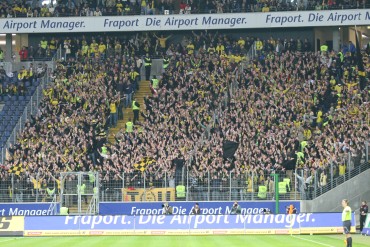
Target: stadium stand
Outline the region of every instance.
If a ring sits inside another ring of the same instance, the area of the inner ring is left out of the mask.
[[[190,166],[187,185],[190,200],[227,200],[252,199],[258,191],[262,199],[272,198],[274,192],[270,175],[276,173],[281,175],[281,192],[285,193],[297,188],[302,199],[312,199],[311,186],[327,186],[328,180],[325,176],[333,166],[335,176],[341,177],[354,166],[359,166],[364,157],[365,143],[369,137],[369,90],[358,75],[358,61],[356,53],[347,52],[339,53],[329,51],[313,52],[308,41],[299,39],[271,38],[266,40],[243,37],[236,39],[214,32],[193,32],[179,42],[159,36],[137,35],[129,37],[124,41],[110,36],[86,37],[68,37],[58,42],[56,38],[40,40],[40,48],[47,50],[53,45],[63,44],[65,59],[58,62],[52,85],[44,90],[44,97],[37,113],[30,118],[16,144],[8,149],[8,159],[1,173],[1,200],[35,201],[47,200],[47,189],[58,188],[57,175],[62,171],[96,171],[101,172],[102,200],[122,200],[120,193],[116,193],[121,187],[174,187],[180,185],[180,179],[184,174],[175,168],[186,165]],[[159,81],[139,80],[147,56],[169,59],[167,67],[162,69]],[[11,113],[18,108],[7,97],[12,96],[22,102],[35,81],[28,78],[25,70],[18,72],[18,86],[29,83],[27,90],[9,90],[3,97]],[[20,165],[24,170],[19,172],[18,188],[28,196],[13,197],[14,188],[9,188],[12,177],[7,170]],[[152,91],[140,101],[140,106],[134,106],[135,95],[150,85]],[[238,144],[234,160],[225,157],[225,146],[227,144]],[[122,128],[113,142],[108,136],[117,125],[118,119],[125,123],[126,128]],[[290,184],[287,179],[294,181],[292,171],[297,168],[300,172],[298,179],[304,179],[303,183]],[[141,109],[140,115],[131,120],[128,113],[136,107]],[[250,56],[249,50],[254,50],[255,57]],[[366,70],[368,79],[369,65],[367,61]],[[11,88],[11,83],[6,82],[6,88]]]
[[[29,18],[36,17],[57,17],[80,16],[106,16],[129,15],[177,14],[217,13],[234,13],[257,12],[284,11],[324,10],[339,9],[349,9],[368,8],[369,4],[366,0],[360,1],[347,0],[329,1],[323,1],[319,0],[307,1],[302,0],[298,1],[274,1],[270,0],[258,1],[234,0],[230,1],[212,0],[203,1],[203,0],[176,1],[172,0],[132,0],[128,1],[118,0],[94,1],[65,0],[59,1],[9,1],[3,1],[0,5],[0,18],[8,18],[25,17]]]

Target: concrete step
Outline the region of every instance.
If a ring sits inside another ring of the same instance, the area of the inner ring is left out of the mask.
[[[123,120],[118,120],[117,125],[117,127],[109,129],[108,141],[112,143],[115,143],[115,139],[114,137],[121,129],[125,130],[126,123],[130,117],[131,121],[133,118],[133,112],[131,107],[127,108],[123,108]],[[141,81],[139,85],[139,90],[133,95],[133,99],[136,99],[141,106],[141,109],[145,108],[144,107],[144,97],[153,95],[152,94],[150,88],[150,82],[148,81]]]

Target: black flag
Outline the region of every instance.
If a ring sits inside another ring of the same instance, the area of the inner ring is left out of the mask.
[[[361,52],[361,48],[359,43],[357,29],[356,31],[356,36],[355,34],[356,42],[356,59],[358,71],[358,75],[360,80],[359,85],[360,83],[360,89],[361,91],[365,89],[366,86],[365,73],[364,65]]]
[[[236,151],[238,149],[239,143],[227,140],[223,142],[223,157],[224,159],[233,158]]]

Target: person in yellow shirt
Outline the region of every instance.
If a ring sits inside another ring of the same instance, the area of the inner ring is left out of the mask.
[[[96,47],[97,49],[98,47],[98,43],[94,40],[96,39],[93,39],[90,45],[90,50],[91,48],[94,52]]]
[[[172,37],[172,35],[170,35],[166,37],[165,38],[163,34],[159,37],[155,34],[154,33],[154,37],[156,37],[159,42],[161,48],[164,50],[167,48],[167,44],[166,43],[168,39]]]
[[[106,49],[106,45],[102,42],[101,41],[98,47],[99,54],[104,58]]]
[[[112,100],[109,105],[110,111],[110,126],[112,127],[116,127],[117,125],[117,121],[118,117],[117,112],[117,107],[119,103],[119,96],[118,96],[114,99],[116,100]]]
[[[54,54],[56,52],[57,48],[57,42],[55,38],[53,36],[49,43],[49,48],[51,53]]]
[[[218,43],[216,47],[216,50],[219,55],[221,55],[225,54],[225,48],[223,44],[219,43]]]
[[[30,176],[30,179],[33,184],[34,191],[40,190],[41,188],[42,183],[43,179],[44,178],[40,178],[36,179],[32,176]]]
[[[20,9],[19,13],[23,16],[25,16],[27,13],[27,7],[26,9],[24,5],[23,4],[20,8]]]
[[[345,175],[346,169],[346,165],[344,163],[340,163],[342,164],[339,164],[339,176],[341,176]]]
[[[308,128],[309,129],[305,129],[304,132],[304,136],[306,140],[307,140],[311,139],[312,135],[312,133],[310,129]]]
[[[263,43],[258,37],[257,40],[255,42],[255,48],[258,54],[260,54],[263,48]]]
[[[266,3],[262,9],[262,12],[269,12],[270,10],[268,5]]]
[[[122,46],[118,40],[115,42],[114,51],[115,51],[115,55],[117,55],[121,56],[122,52]]]
[[[190,40],[187,46],[186,47],[186,48],[188,55],[192,55],[194,52],[195,47],[192,41]]]
[[[19,14],[21,11],[21,7],[18,6],[18,4],[15,4],[13,8],[13,11],[17,14]]]
[[[146,15],[148,11],[147,0],[141,0],[141,13],[142,15]]]
[[[237,44],[241,47],[244,47],[245,45],[245,41],[241,36],[238,41],[237,40]]]
[[[242,60],[243,58],[244,57],[240,54],[238,54],[234,56],[234,59],[235,63],[239,64]]]
[[[207,50],[207,53],[213,55],[216,51],[215,47],[214,47],[213,43],[211,43]]]
[[[42,17],[46,17],[49,11],[49,10],[46,5],[47,4],[44,4],[40,11]]]
[[[318,126],[321,126],[322,125],[323,117],[323,113],[320,109],[317,114],[317,117],[316,122]]]

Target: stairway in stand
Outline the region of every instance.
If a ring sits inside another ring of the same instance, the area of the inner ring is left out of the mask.
[[[125,125],[129,118],[130,118],[132,122],[133,118],[133,113],[131,105],[127,108],[123,108],[123,116],[124,116],[123,120],[118,120],[117,127],[113,128],[110,128],[109,131],[108,141],[113,144],[114,142],[115,144],[115,140],[114,136],[122,129],[125,130],[126,125]],[[144,97],[147,96],[151,96],[152,94],[150,88],[150,82],[148,81],[141,81],[139,85],[139,90],[133,95],[132,99],[133,101],[135,97],[140,105],[140,110],[144,110]],[[139,121],[142,121],[142,117],[140,115],[139,117]]]

